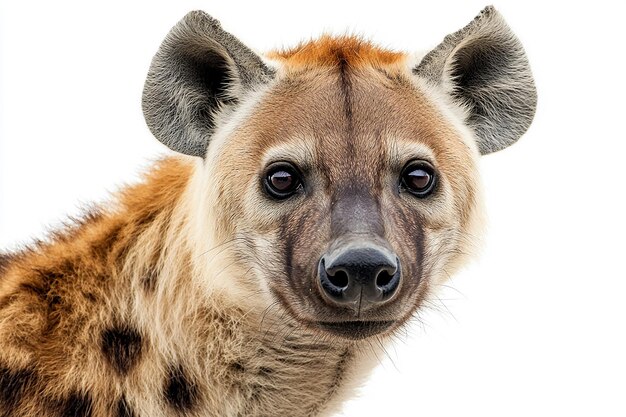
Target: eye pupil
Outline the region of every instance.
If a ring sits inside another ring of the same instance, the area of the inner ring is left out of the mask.
[[[274,173],[270,175],[269,179],[271,183],[274,188],[280,191],[288,191],[294,183],[294,179],[292,174],[286,171],[282,170]]]
[[[418,189],[422,189],[426,188],[429,184],[431,180],[431,175],[422,169],[416,169],[411,172],[407,174],[410,184],[411,188]]]
[[[415,161],[408,165],[403,171],[401,179],[401,185],[405,190],[418,197],[422,198],[428,196],[432,191],[434,187],[435,177],[435,170],[427,161]]]
[[[270,166],[266,173],[264,181],[266,193],[270,196],[279,200],[285,199],[296,193],[301,188],[302,180],[297,170],[292,164],[285,162],[279,162]]]

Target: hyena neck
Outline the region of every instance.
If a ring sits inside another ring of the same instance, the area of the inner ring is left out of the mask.
[[[164,354],[163,365],[170,368],[173,360],[194,380],[198,399],[217,415],[270,415],[313,416],[324,415],[336,409],[339,400],[364,377],[373,364],[376,356],[360,352],[352,343],[329,340],[307,330],[269,302],[253,302],[254,297],[237,287],[243,283],[234,279],[234,275],[249,272],[238,269],[228,244],[211,238],[217,226],[211,223],[211,208],[201,205],[198,201],[212,201],[205,196],[210,190],[197,188],[204,183],[202,166],[198,166],[183,173],[161,173],[149,180],[158,184],[163,180],[179,182],[181,177],[188,178],[184,184],[146,186],[156,192],[165,188],[177,188],[179,192],[159,196],[162,200],[154,205],[158,209],[148,215],[149,222],[139,235],[132,249],[125,255],[124,266],[131,276],[129,281],[138,295],[133,302],[144,309],[136,314],[154,343]],[[169,170],[181,170],[181,165],[174,164]]]
[[[184,215],[174,216],[185,220],[180,225],[179,247],[187,245],[188,251],[176,261],[163,262],[162,271],[183,259],[187,267],[177,266],[177,270],[184,269],[189,275],[176,274],[176,269],[162,274],[163,281],[159,282],[164,299],[173,296],[166,302],[180,310],[173,316],[171,308],[164,309],[165,314],[155,314],[166,323],[171,340],[185,341],[177,355],[194,359],[203,381],[213,381],[207,392],[214,407],[223,407],[217,415],[265,416],[269,415],[310,416],[328,415],[336,410],[342,399],[361,382],[377,362],[377,352],[357,349],[354,343],[326,338],[308,330],[292,318],[274,302],[261,294],[248,267],[241,266],[237,258],[237,238],[215,236],[223,229],[216,223],[216,214],[210,203],[218,197],[211,197],[205,170],[199,167],[192,175],[185,194],[181,198]],[[166,304],[157,300],[156,309]],[[167,322],[169,316],[177,319]]]

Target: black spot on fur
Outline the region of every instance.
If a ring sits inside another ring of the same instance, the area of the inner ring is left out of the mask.
[[[91,417],[93,412],[92,398],[88,394],[76,392],[72,394],[65,400],[59,403],[59,415],[62,417]]]
[[[19,285],[19,290],[20,290],[34,295],[43,301],[45,301],[47,297],[48,291],[49,289],[45,288],[39,283],[26,282]]]
[[[170,406],[176,409],[183,410],[189,410],[195,405],[198,396],[197,387],[194,382],[189,379],[181,366],[179,366],[170,370],[164,389],[164,395],[165,399]]]
[[[124,396],[119,399],[117,406],[115,417],[136,417],[136,415],[130,407],[127,402],[125,397]]]
[[[125,375],[138,361],[142,352],[142,339],[139,333],[134,329],[128,326],[123,326],[105,330],[102,335],[101,346],[104,356],[120,375]]]
[[[238,372],[245,372],[245,367],[242,363],[238,362],[233,362],[231,365],[232,369]]]
[[[36,382],[36,374],[31,369],[13,370],[0,365],[0,416],[10,416],[18,406],[22,398],[26,396],[32,389]]]

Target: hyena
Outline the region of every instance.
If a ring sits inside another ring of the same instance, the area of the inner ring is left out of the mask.
[[[446,37],[439,46],[421,57],[383,49],[361,38],[324,36],[291,49],[271,52],[261,57],[224,30],[216,20],[199,10],[189,13],[170,31],[151,63],[142,99],[146,122],[156,138],[177,153],[156,163],[141,183],[122,189],[112,200],[44,240],[0,257],[0,417],[319,416],[333,414],[377,362],[376,353],[403,327],[442,282],[469,259],[479,235],[482,214],[477,163],[480,156],[511,146],[527,129],[534,116],[537,94],[523,47],[496,10],[489,6],[464,28]]]

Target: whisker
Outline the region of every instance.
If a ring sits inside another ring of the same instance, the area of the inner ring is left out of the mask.
[[[377,336],[375,338],[382,350],[392,364],[395,369],[399,372],[399,369],[396,365],[394,361],[385,347],[381,339]]]

